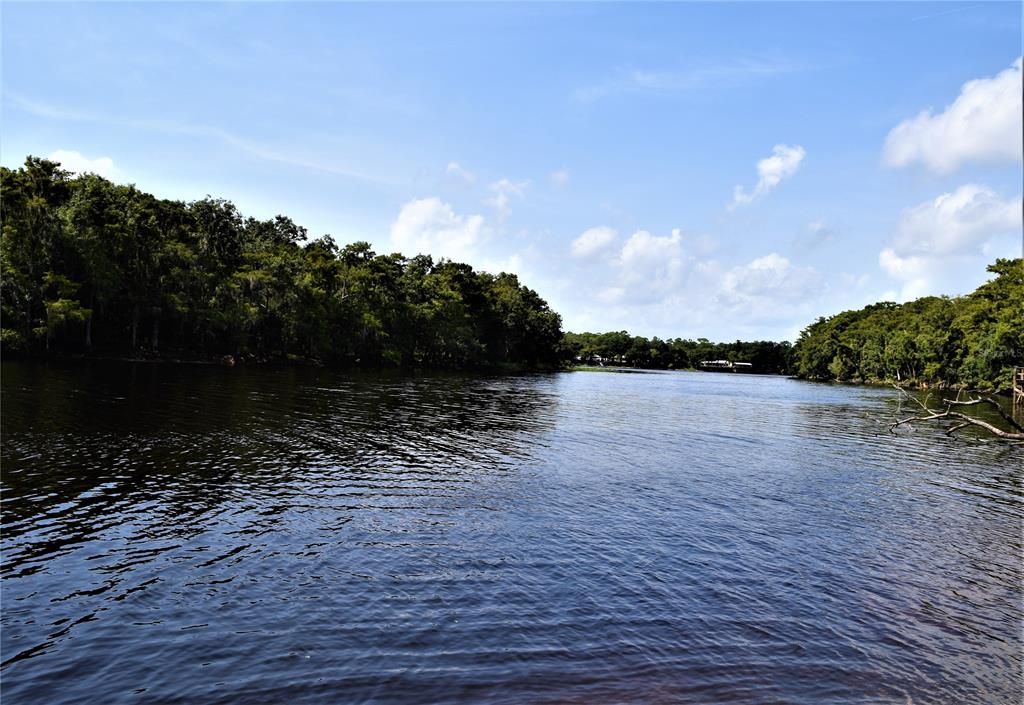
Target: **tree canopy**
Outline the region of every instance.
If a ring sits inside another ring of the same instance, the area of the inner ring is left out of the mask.
[[[1024,365],[1024,260],[999,259],[987,269],[995,276],[970,294],[960,297],[927,297],[902,304],[884,302],[820,319],[803,330],[794,348],[797,376],[808,379],[865,382],[893,382],[965,387],[982,390],[1009,390],[1014,365]]]
[[[562,363],[605,361],[653,369],[686,369],[710,359],[752,363],[754,371],[791,374],[813,380],[928,383],[991,390],[1008,389],[1013,367],[1024,363],[1024,260],[998,260],[988,268],[994,277],[971,294],[957,298],[929,297],[899,305],[885,302],[823,318],[804,329],[795,345],[767,341],[714,343],[707,340],[646,338],[623,332],[562,334],[560,316],[513,274],[478,272],[468,265],[424,255],[376,254],[365,241],[339,247],[329,235],[310,239],[306,230],[282,214],[267,220],[243,216],[231,201],[210,197],[188,203],[157,198],[130,185],[116,184],[91,173],[74,177],[53,161],[30,157],[20,169],[0,168],[0,274],[0,340],[6,353],[81,353],[215,358],[224,355],[265,360],[298,358],[346,365],[464,367],[503,365],[552,366]]]
[[[501,365],[554,365],[560,360],[561,319],[536,292],[522,285],[515,275],[478,272],[468,265],[422,255],[376,254],[365,241],[338,247],[329,235],[309,240],[307,230],[283,215],[265,221],[242,215],[231,201],[209,197],[189,203],[159,199],[130,185],[119,185],[92,174],[73,177],[55,162],[29,157],[21,169],[0,169],[2,235],[0,241],[2,340],[4,351],[184,356],[209,358],[224,355],[269,359],[304,358],[339,364],[462,367]]]
[[[702,337],[696,340],[677,338],[663,340],[657,337],[632,336],[626,331],[599,333],[565,333],[564,346],[568,354],[577,362],[588,364],[609,362],[644,369],[687,369],[697,367],[703,360],[723,360],[752,363],[754,372],[784,374],[790,372],[792,347],[789,342],[755,341],[751,342],[737,341],[729,343],[714,343]]]

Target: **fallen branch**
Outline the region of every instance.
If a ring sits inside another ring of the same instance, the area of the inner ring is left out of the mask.
[[[971,425],[971,424],[965,422],[965,423],[958,424],[946,430],[946,435],[949,436],[953,435],[955,432]]]
[[[1012,427],[1021,432],[1024,432],[1024,427],[1004,411],[1001,405],[996,401],[989,397],[985,397],[968,401],[950,400],[943,401],[948,406],[970,406],[980,404],[987,404],[994,408],[1001,417]]]
[[[914,401],[926,414],[896,419],[889,426],[889,432],[895,434],[897,427],[917,421],[923,422],[930,421],[956,420],[960,422],[946,430],[946,435],[952,435],[958,431],[971,426],[981,428],[999,439],[1011,441],[1024,441],[1024,428],[1002,410],[997,401],[990,398],[981,398],[964,401],[956,400],[943,400],[945,410],[932,409],[928,404],[928,397],[923,401],[910,395],[897,385],[897,389],[901,394],[898,414],[904,398]],[[972,406],[986,403],[995,408],[1003,419],[1015,430],[1007,431],[988,422],[957,411],[953,411],[953,406]]]

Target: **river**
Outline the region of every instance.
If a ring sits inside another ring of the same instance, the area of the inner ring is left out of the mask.
[[[805,383],[779,377],[677,372],[637,374],[565,373],[522,375],[340,373],[314,369],[224,368],[160,364],[3,362],[2,374],[2,688],[4,705],[84,703],[860,703],[1018,703],[1021,697],[1023,453],[967,432],[954,439],[925,424],[892,436],[884,425],[896,412],[894,390]]]

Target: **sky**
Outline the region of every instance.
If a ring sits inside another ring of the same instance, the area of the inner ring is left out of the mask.
[[[566,331],[626,330],[646,337],[792,340],[814,319],[881,300],[906,301],[923,295],[968,293],[987,278],[986,264],[1022,253],[1022,7],[1019,2],[759,3],[595,4],[5,3],[2,8],[1,162],[13,169],[29,155],[52,158],[73,172],[91,171],[169,199],[228,198],[247,216],[287,215],[316,235],[329,234],[341,245],[365,239],[377,252],[452,258],[488,271],[512,271],[561,313]]]

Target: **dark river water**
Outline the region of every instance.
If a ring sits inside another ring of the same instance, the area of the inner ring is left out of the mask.
[[[700,373],[606,374],[584,372],[521,376],[339,374],[325,371],[116,364],[40,365],[7,362],[2,368],[2,695],[4,705],[82,703],[863,703],[1020,703],[1022,666],[1022,541],[1024,450],[966,435],[953,440],[927,424],[891,437],[883,422],[895,413],[895,391],[803,383],[782,378]]]

